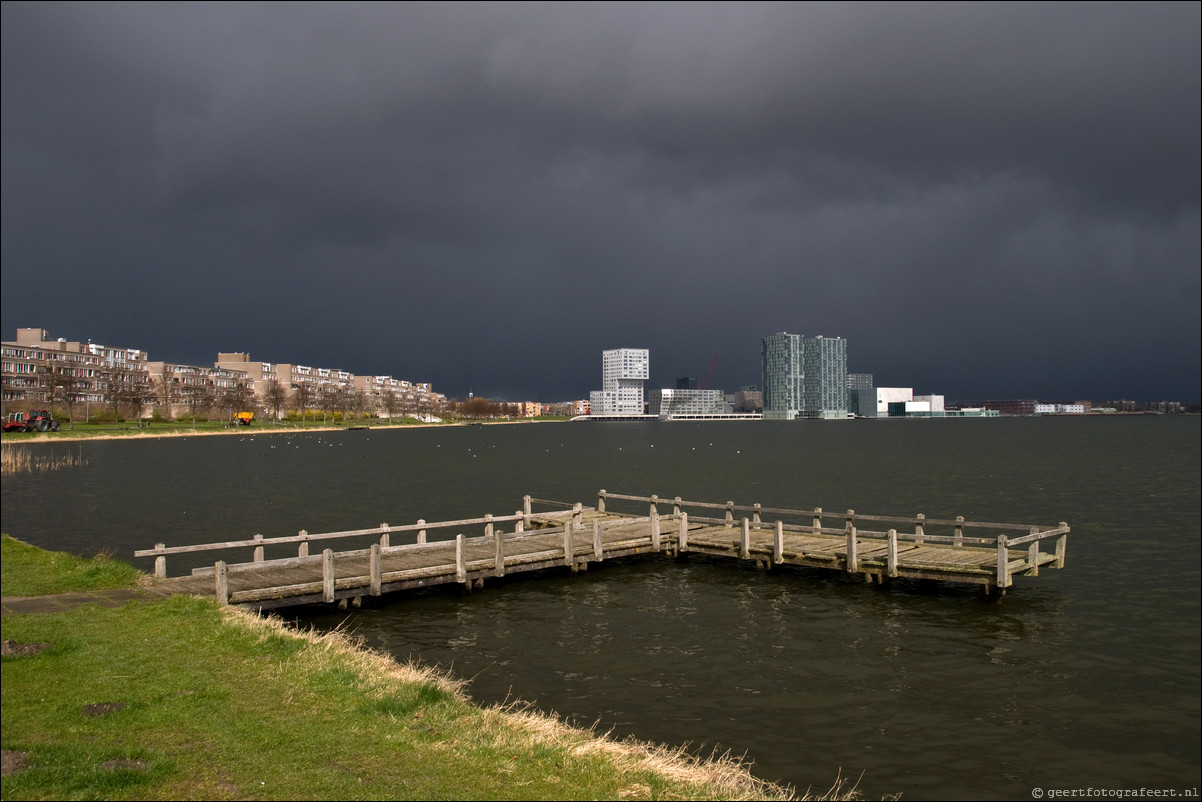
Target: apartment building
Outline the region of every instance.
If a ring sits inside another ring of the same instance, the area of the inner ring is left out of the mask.
[[[6,411],[21,411],[41,405],[60,404],[106,404],[113,400],[145,403],[150,383],[146,351],[135,348],[106,346],[98,343],[71,341],[62,338],[52,339],[47,330],[36,328],[18,328],[16,340],[0,343],[0,392]]]
[[[645,402],[644,382],[649,379],[649,349],[618,348],[603,351],[602,360],[602,390],[590,392],[591,415],[616,415],[620,416],[643,415]]]

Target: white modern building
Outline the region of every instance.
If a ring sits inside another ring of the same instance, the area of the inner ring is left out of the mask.
[[[591,416],[620,416],[643,415],[645,402],[644,382],[649,379],[649,349],[620,348],[603,351],[602,390],[590,392]]]

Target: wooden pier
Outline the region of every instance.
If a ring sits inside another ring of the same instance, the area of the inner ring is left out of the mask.
[[[522,510],[509,515],[394,526],[315,534],[307,533],[185,546],[157,546],[135,552],[135,557],[153,557],[157,585],[168,592],[215,596],[220,603],[269,608],[316,603],[360,604],[363,598],[408,589],[454,583],[469,589],[510,574],[554,569],[587,570],[590,563],[645,554],[702,554],[758,563],[760,567],[795,565],[840,571],[880,585],[894,578],[924,579],[983,585],[988,593],[1004,593],[1018,575],[1037,576],[1042,567],[1063,568],[1069,527],[1064,521],[1055,526],[977,522],[956,519],[884,516],[764,507],[616,494],[600,491],[594,507],[525,497]],[[219,560],[182,576],[168,577],[168,556],[209,552],[250,555],[246,562]],[[310,555],[310,546],[325,547]]]

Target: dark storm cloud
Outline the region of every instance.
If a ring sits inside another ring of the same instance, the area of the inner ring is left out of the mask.
[[[64,293],[3,296],[4,337],[19,326],[149,348],[154,357],[205,363],[219,350],[434,382],[442,392],[578,398],[599,384],[601,348],[651,347],[654,383],[703,372],[717,353],[719,384],[758,383],[758,338],[778,330],[848,337],[851,369],[949,396],[1142,397],[1197,399],[1199,392],[1200,7],[1196,4],[380,4],[5,4],[3,8],[3,259],[5,276],[28,269],[53,274]]]

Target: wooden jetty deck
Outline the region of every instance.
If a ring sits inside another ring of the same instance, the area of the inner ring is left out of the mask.
[[[789,564],[840,571],[880,585],[896,577],[979,584],[989,593],[1004,593],[1019,575],[1037,576],[1042,567],[1063,568],[1069,527],[977,522],[955,519],[885,516],[775,508],[615,494],[601,490],[593,507],[525,497],[521,511],[505,515],[335,532],[274,537],[170,547],[163,543],[135,553],[135,557],[154,557],[157,585],[168,592],[216,596],[220,603],[269,608],[316,603],[359,604],[363,598],[407,589],[454,583],[469,589],[510,574],[567,567],[573,574],[596,562],[635,555],[695,553],[755,562],[763,568]],[[167,558],[172,555],[230,552],[248,554],[249,562],[217,561],[183,576],[168,577]],[[338,541],[354,548],[310,554],[310,546]],[[647,513],[614,511],[614,503],[645,506]],[[296,556],[274,556],[291,550]],[[552,508],[536,513],[533,506]]]

